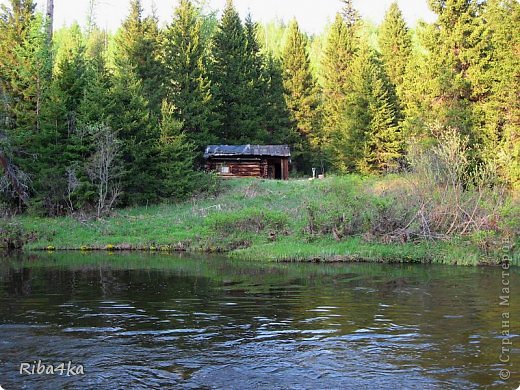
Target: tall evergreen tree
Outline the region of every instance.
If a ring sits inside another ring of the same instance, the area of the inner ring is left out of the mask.
[[[520,186],[520,101],[518,97],[520,93],[520,58],[516,49],[520,46],[520,4],[513,0],[502,1],[496,0],[490,0],[486,4],[482,14],[483,24],[483,30],[479,38],[480,44],[475,46],[472,54],[474,59],[468,69],[467,74],[472,86],[472,93],[471,97],[474,120],[475,132],[481,134],[482,146],[482,158],[496,166],[503,179],[514,187]]]
[[[358,171],[366,173],[387,171],[394,168],[401,151],[401,140],[397,124],[396,105],[391,93],[391,87],[381,63],[372,49],[367,44],[363,42],[352,66],[351,89],[346,98],[344,125],[338,132],[333,133],[333,144],[336,169],[343,171]]]
[[[143,94],[149,104],[150,110],[158,115],[160,111],[160,105],[163,98],[162,87],[162,81],[163,73],[161,64],[159,60],[159,33],[157,25],[157,20],[153,17],[143,18],[143,14],[141,0],[130,0],[130,12],[124,22],[115,39],[116,45],[116,61],[123,62],[123,64],[116,64],[116,66],[128,66],[132,67],[136,75],[141,81]]]
[[[223,15],[213,38],[212,62],[211,69],[214,95],[217,103],[216,112],[220,113],[221,125],[218,133],[220,142],[233,143],[254,143],[260,125],[256,111],[256,102],[248,87],[249,61],[247,47],[247,36],[243,25],[238,14],[233,5],[232,0],[227,0]]]
[[[201,22],[196,9],[190,0],[181,0],[175,11],[174,18],[164,34],[163,49],[163,61],[165,65],[167,83],[166,88],[167,100],[173,109],[177,120],[181,121],[183,126],[182,130],[199,152],[208,144],[216,140],[215,133],[218,123],[216,116],[213,112],[214,102],[212,94],[205,61],[205,49],[201,37]]]
[[[183,199],[196,189],[198,173],[193,170],[196,153],[196,147],[182,130],[184,126],[182,122],[175,118],[175,109],[164,100],[162,107],[162,113],[160,125],[160,135],[157,147],[159,158],[158,167],[160,171],[161,184],[158,192],[162,199],[176,200]]]
[[[293,128],[296,130],[297,138],[294,142],[294,159],[298,169],[306,169],[312,158],[312,149],[316,150],[318,138],[319,117],[318,113],[319,105],[319,91],[311,71],[311,67],[307,49],[307,37],[300,31],[297,21],[293,20],[289,25],[287,41],[283,53],[283,71],[284,87],[287,106],[289,110]]]
[[[393,2],[387,12],[379,30],[379,42],[383,63],[390,80],[396,88],[398,93],[402,85],[407,65],[409,61],[412,49],[411,36],[401,11],[396,2]]]
[[[144,18],[143,23],[143,39],[145,47],[144,52],[141,56],[141,65],[137,67],[137,72],[143,84],[143,92],[149,104],[150,109],[155,117],[159,117],[162,102],[166,95],[164,82],[165,67],[161,60],[162,46],[162,32],[159,28],[157,16],[153,15]]]
[[[289,116],[289,112],[285,100],[281,61],[277,59],[272,55],[268,54],[262,70],[262,78],[265,84],[264,99],[264,116],[263,127],[267,132],[268,136],[266,141],[275,144],[290,144],[295,138],[295,134],[291,128],[291,122]]]
[[[87,182],[83,167],[85,160],[89,154],[90,147],[87,140],[82,135],[78,121],[79,115],[79,109],[85,92],[86,67],[83,48],[81,47],[69,51],[69,56],[62,55],[48,89],[49,101],[47,108],[44,113],[45,129],[46,137],[41,139],[41,143],[46,145],[48,157],[44,164],[46,173],[42,182],[46,188],[47,195],[44,200],[43,206],[48,214],[56,215],[75,211],[85,199],[78,189]]]
[[[28,84],[21,79],[24,72],[21,68],[23,65],[20,61],[20,54],[29,43],[29,37],[31,33],[31,29],[34,24],[35,12],[35,4],[32,0],[18,1],[12,0],[8,5],[4,4],[0,5],[0,33],[2,37],[0,41],[0,92],[2,92],[2,100],[5,114],[8,126],[14,126],[16,122],[16,115],[14,111],[18,102],[25,102],[25,89]]]
[[[252,102],[257,102],[248,106],[249,112],[249,117],[253,118],[256,125],[255,133],[253,135],[255,142],[264,143],[268,141],[269,137],[267,126],[271,119],[267,117],[268,95],[268,81],[263,77],[264,58],[260,50],[260,46],[257,36],[257,24],[253,22],[250,14],[247,15],[244,26],[246,37],[246,79],[247,97]]]
[[[481,27],[481,20],[478,16],[481,6],[477,0],[452,0],[448,1],[430,0],[430,6],[439,16],[438,20],[433,27],[429,29],[430,35],[424,43],[429,52],[434,74],[431,90],[433,94],[431,104],[431,109],[440,124],[457,128],[464,134],[470,136],[472,143],[479,142],[480,135],[473,131],[473,123],[470,105],[471,101],[472,85],[466,74],[473,60],[472,56],[473,50],[478,43]]]
[[[48,195],[45,185],[49,177],[46,163],[53,158],[53,150],[49,146],[50,138],[49,129],[45,122],[45,113],[49,104],[49,85],[51,80],[52,64],[51,48],[45,30],[45,22],[41,14],[34,14],[34,5],[32,1],[12,1],[9,6],[2,5],[2,12],[0,16],[0,33],[4,38],[0,44],[0,92],[2,96],[4,122],[6,126],[3,137],[7,138],[11,151],[12,163],[18,167],[32,178],[34,195],[38,196],[32,203],[39,202]]]
[[[342,0],[343,6],[341,13],[348,27],[354,27],[359,22],[361,18],[359,12],[354,8],[352,0]]]
[[[108,123],[112,129],[118,133],[118,137],[122,142],[121,153],[125,169],[121,180],[124,193],[122,201],[127,204],[142,204],[148,202],[153,202],[157,200],[157,169],[155,147],[159,135],[157,127],[151,119],[148,102],[144,96],[142,83],[132,66],[120,64],[114,76],[111,96],[114,101],[113,111],[110,113]]]
[[[344,114],[346,101],[346,97],[351,88],[352,69],[352,63],[359,43],[356,34],[357,24],[351,25],[338,13],[334,22],[331,27],[322,62],[323,82],[323,122],[321,138],[322,146],[329,154],[329,159],[334,158],[330,156],[331,146],[331,138],[333,133],[337,133],[344,124]]]
[[[110,92],[114,103],[112,110],[108,115],[108,125],[116,132],[121,142],[121,156],[124,166],[121,181],[123,193],[122,201],[126,204],[138,204],[157,200],[157,162],[155,148],[159,135],[157,125],[144,87],[146,76],[150,70],[149,56],[155,57],[153,42],[145,41],[145,28],[142,16],[142,9],[140,0],[131,0],[130,12],[116,38],[115,71],[113,77],[113,85]]]

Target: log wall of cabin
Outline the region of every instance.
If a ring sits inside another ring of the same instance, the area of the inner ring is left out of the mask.
[[[206,168],[210,171],[216,171],[220,176],[228,178],[249,177],[255,177],[269,179],[269,178],[274,179],[273,172],[270,172],[270,166],[277,165],[279,168],[280,175],[279,179],[288,180],[289,176],[289,158],[269,158],[248,159],[216,158],[212,158],[207,161]],[[225,166],[229,168],[229,173],[222,173],[220,167]]]
[[[208,170],[216,171],[220,176],[225,177],[233,178],[234,177],[263,177],[264,169],[262,162],[263,161],[257,160],[250,161],[252,160],[235,161],[214,159],[209,161],[207,165]],[[225,173],[221,172],[220,167],[223,166],[227,166],[229,169],[229,173]]]
[[[289,159],[287,158],[283,158],[281,164],[282,162],[282,180],[289,180]]]

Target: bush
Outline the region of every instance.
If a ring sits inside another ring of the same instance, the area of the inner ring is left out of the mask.
[[[460,135],[458,131],[451,129],[436,128],[434,132],[438,134],[437,144],[424,148],[415,146],[410,148],[410,159],[412,171],[408,176],[409,190],[408,207],[415,212],[414,219],[410,221],[410,227],[414,228],[412,233],[417,236],[428,239],[437,238],[445,238],[455,235],[468,235],[474,232],[497,229],[501,211],[507,197],[505,190],[499,183],[495,170],[492,166],[480,163],[470,162],[471,151],[468,145],[468,139]]]
[[[21,249],[28,240],[29,236],[25,231],[21,225],[17,223],[5,221],[0,221],[0,247],[8,249]]]
[[[213,214],[207,219],[207,223],[210,228],[217,233],[224,235],[229,235],[242,232],[251,233],[259,233],[268,230],[278,233],[284,232],[288,224],[288,217],[284,213],[275,211],[266,210],[262,210],[255,208],[246,208],[238,211],[218,213]]]

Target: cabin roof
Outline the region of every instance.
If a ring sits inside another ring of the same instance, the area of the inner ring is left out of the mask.
[[[209,145],[206,149],[203,158],[229,156],[262,156],[285,157],[291,157],[290,149],[288,145]]]

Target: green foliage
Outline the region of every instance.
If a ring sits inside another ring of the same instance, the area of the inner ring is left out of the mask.
[[[504,230],[482,229],[483,234],[472,230],[461,236],[456,235],[436,240],[438,231],[432,230],[429,237],[424,236],[426,226],[421,222],[423,217],[430,223],[432,217],[446,216],[446,205],[430,197],[425,205],[417,201],[412,175],[365,179],[349,175],[323,180],[278,182],[265,180],[240,180],[223,182],[220,193],[192,198],[187,202],[165,205],[129,208],[115,211],[110,217],[99,220],[81,221],[69,217],[46,219],[23,216],[17,220],[26,231],[37,232],[38,240],[28,244],[27,248],[75,248],[106,249],[108,245],[118,248],[148,249],[152,247],[168,249],[177,248],[194,251],[232,251],[232,256],[242,256],[256,260],[349,260],[445,262],[462,264],[497,263],[502,257],[501,247],[489,246],[497,236],[500,241],[504,236]],[[312,235],[309,229],[309,208],[314,209],[314,229]],[[501,212],[505,216],[514,211],[507,206]],[[514,236],[509,236],[512,243],[516,242]],[[483,215],[480,208],[476,217]],[[472,191],[474,199],[479,195]]]
[[[282,73],[282,63],[269,53],[261,69],[261,75],[263,83],[263,117],[262,126],[268,134],[264,136],[264,142],[271,144],[284,144],[288,143],[295,138],[293,134],[294,130],[291,127],[288,108],[285,100]]]
[[[11,221],[3,218],[0,222],[0,248],[9,249],[20,249],[28,242],[29,236],[21,224],[16,222]]]
[[[345,107],[343,113],[343,126],[331,134],[330,148],[334,157],[333,162],[337,170],[346,171],[358,171],[363,173],[382,172],[395,169],[401,150],[401,142],[399,130],[397,123],[397,110],[395,96],[380,62],[373,50],[366,45],[361,45],[352,65],[350,80],[350,88],[345,98]]]
[[[289,25],[287,38],[283,53],[283,80],[286,102],[289,112],[296,139],[292,140],[294,162],[299,169],[308,169],[311,158],[311,149],[316,149],[318,142],[318,127],[320,122],[319,111],[319,90],[311,71],[309,56],[307,50],[307,39],[300,29],[297,22],[293,20]]]
[[[334,136],[340,133],[345,124],[344,117],[346,106],[347,95],[352,87],[352,65],[357,49],[358,44],[356,34],[356,25],[350,26],[340,14],[337,14],[334,22],[331,27],[326,48],[324,54],[322,67],[323,71],[323,122],[321,138],[322,148],[329,152],[329,159],[333,161],[339,157],[338,154],[333,152],[334,144]],[[335,161],[336,169],[341,163]]]
[[[216,212],[206,219],[206,224],[216,233],[222,235],[231,235],[245,232],[258,234],[264,232],[269,231],[273,234],[284,232],[288,225],[288,220],[287,215],[278,211],[265,210],[256,208],[244,208],[235,212],[221,214]]]
[[[193,169],[195,154],[194,152],[195,148],[194,144],[189,141],[187,136],[183,129],[184,123],[175,118],[173,108],[165,102],[163,102],[161,123],[160,128],[161,133],[157,147],[159,155],[159,164],[158,164],[161,186],[160,184],[159,193],[162,198],[176,200],[183,199],[196,190],[197,180],[198,173],[194,172]]]
[[[520,4],[515,1],[494,1],[488,1],[482,15],[483,23],[479,45],[474,49],[472,65],[468,70],[468,78],[472,84],[472,113],[475,119],[475,131],[480,135],[483,160],[495,163],[504,181],[510,186],[518,189],[520,185],[520,145],[519,138],[520,116],[520,105],[518,94],[520,90],[520,81],[519,77],[520,59],[518,55],[518,48],[520,44]]]
[[[130,12],[115,38],[116,50],[116,66],[120,68],[130,67],[135,73],[137,77],[142,82],[142,93],[148,103],[148,107],[154,114],[159,115],[161,104],[163,97],[162,83],[163,75],[163,66],[158,58],[159,54],[160,36],[157,19],[154,16],[143,18],[142,13],[142,5],[140,0],[130,0]]]
[[[99,196],[88,170],[100,144],[88,129],[103,124],[117,133],[121,148],[120,205],[147,204],[163,200],[184,199],[206,187],[215,188],[216,178],[193,170],[202,165],[202,148],[211,143],[251,143],[290,144],[294,170],[306,173],[318,165],[337,172],[385,173],[414,166],[414,144],[436,146],[446,128],[466,139],[464,188],[517,188],[520,182],[518,43],[520,35],[520,6],[515,0],[431,0],[430,5],[439,17],[434,24],[421,23],[413,30],[409,30],[396,3],[390,7],[380,28],[361,20],[351,1],[345,0],[342,12],[322,33],[307,37],[293,20],[288,26],[279,21],[258,26],[249,15],[243,22],[229,0],[220,20],[199,1],[181,0],[168,26],[159,28],[155,15],[144,16],[140,0],[129,0],[129,14],[115,36],[95,26],[92,12],[85,30],[76,24],[56,31],[50,43],[44,18],[36,12],[33,0],[10,0],[0,6],[0,155],[10,172],[2,168],[2,190],[11,205],[39,215],[87,214],[95,211]],[[334,231],[340,236],[353,229],[337,221],[321,230]],[[399,220],[396,209],[382,205],[380,214],[391,220]],[[24,191],[16,191],[13,173],[20,178]],[[315,225],[327,212],[317,209]],[[436,161],[429,161],[433,170],[438,168]]]
[[[153,202],[157,200],[157,191],[156,170],[157,160],[153,148],[157,141],[158,137],[157,127],[151,119],[147,101],[143,95],[141,82],[130,68],[119,68],[113,80],[114,84],[111,91],[111,96],[114,102],[113,110],[108,117],[108,125],[118,132],[119,136],[123,143],[122,150],[122,158],[125,164],[125,173],[122,179],[122,183],[124,191],[123,204],[137,204],[145,202]]]
[[[214,142],[215,138],[214,134],[219,123],[214,111],[214,101],[207,72],[206,56],[202,32],[202,22],[194,5],[188,0],[182,0],[175,11],[174,19],[164,33],[164,40],[162,45],[164,66],[166,71],[167,81],[165,86],[168,103],[172,105],[177,117],[183,124],[183,130],[190,141],[194,143],[195,147],[194,151],[201,152],[205,146]]]
[[[396,87],[401,87],[408,62],[412,53],[412,47],[411,36],[408,28],[405,23],[403,15],[396,2],[393,2],[387,12],[384,20],[380,27],[379,34],[379,44],[383,63],[387,74],[392,84]]]
[[[159,137],[159,133],[154,111],[158,113],[158,108],[152,108],[147,96],[158,91],[147,91],[145,84],[154,80],[147,77],[148,73],[153,71],[156,64],[150,64],[148,57],[155,58],[157,54],[156,42],[146,39],[145,26],[141,14],[141,5],[139,0],[132,0],[130,13],[116,38],[115,70],[112,79],[112,87],[110,91],[110,97],[114,102],[109,113],[107,122],[111,128],[117,131],[122,143],[122,156],[125,166],[125,171],[121,180],[124,193],[123,204],[137,204],[149,202],[154,202],[158,200],[158,184],[156,178],[159,171],[157,167],[157,158],[154,148]]]
[[[255,143],[258,139],[258,134],[260,130],[260,115],[254,93],[250,93],[250,89],[255,81],[250,77],[253,71],[252,64],[255,60],[252,56],[256,55],[255,50],[248,41],[248,35],[231,0],[228,0],[223,14],[213,38],[211,72],[211,77],[213,84],[213,90],[217,105],[215,112],[220,115],[221,125],[217,134],[219,141],[234,144],[240,144]]]

